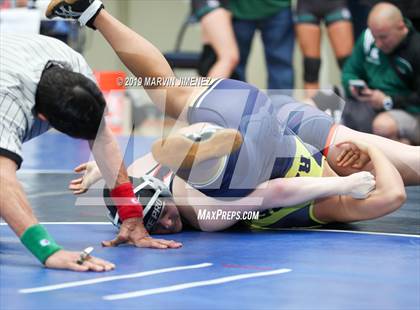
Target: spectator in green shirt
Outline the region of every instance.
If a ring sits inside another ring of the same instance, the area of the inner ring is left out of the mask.
[[[393,139],[414,144],[420,144],[420,34],[414,30],[409,20],[404,19],[399,9],[390,3],[378,3],[369,14],[368,23],[369,28],[365,30],[358,40],[350,58],[343,68],[342,80],[349,99],[344,110],[343,118],[346,125],[360,131],[370,132]],[[354,87],[354,80],[363,80],[367,86],[358,89]]]

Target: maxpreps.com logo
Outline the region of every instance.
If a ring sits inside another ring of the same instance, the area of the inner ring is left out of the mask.
[[[258,220],[259,218],[259,211],[226,211],[221,209],[213,210],[200,209],[198,210],[197,219],[200,220]]]

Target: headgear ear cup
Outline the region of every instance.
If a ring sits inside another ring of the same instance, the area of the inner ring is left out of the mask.
[[[157,178],[146,175],[140,178],[135,178],[129,177],[134,189],[134,193],[144,209],[144,216],[143,221],[146,229],[150,231],[157,222],[165,209],[165,203],[162,198],[172,196],[169,190],[165,184]],[[109,211],[108,216],[109,220],[118,228],[122,225],[117,212],[117,208],[111,198],[109,189],[105,187],[103,191],[105,205]]]

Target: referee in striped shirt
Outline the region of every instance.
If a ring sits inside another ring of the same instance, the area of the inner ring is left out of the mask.
[[[105,178],[123,223],[117,237],[111,241],[104,242],[105,246],[129,242],[140,247],[167,248],[176,248],[182,245],[175,242],[151,238],[145,229],[142,220],[142,207],[135,198],[117,143],[106,125],[102,123],[105,101],[96,83],[91,70],[82,56],[60,41],[40,35],[8,35],[2,34],[0,38],[0,199],[0,215],[10,226],[19,237],[21,241],[36,258],[47,267],[83,271],[107,271],[116,267],[111,263],[82,253],[65,251],[53,239],[37,220],[30,207],[23,190],[16,176],[16,172],[20,167],[23,159],[22,148],[23,143],[45,132],[51,127],[71,136],[88,140],[95,158]]]

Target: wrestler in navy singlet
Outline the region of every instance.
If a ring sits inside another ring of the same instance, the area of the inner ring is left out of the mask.
[[[297,151],[306,148],[293,131],[283,125],[278,119],[274,107],[270,98],[256,87],[240,81],[224,79],[217,81],[199,97],[189,109],[188,116],[189,123],[208,122],[226,128],[238,129],[245,140],[240,149],[229,156],[228,161],[219,177],[208,184],[194,187],[209,196],[221,198],[226,197],[238,198],[246,196],[260,184],[270,179],[285,177],[292,166],[297,155]],[[319,154],[315,159],[319,165],[323,155]]]

